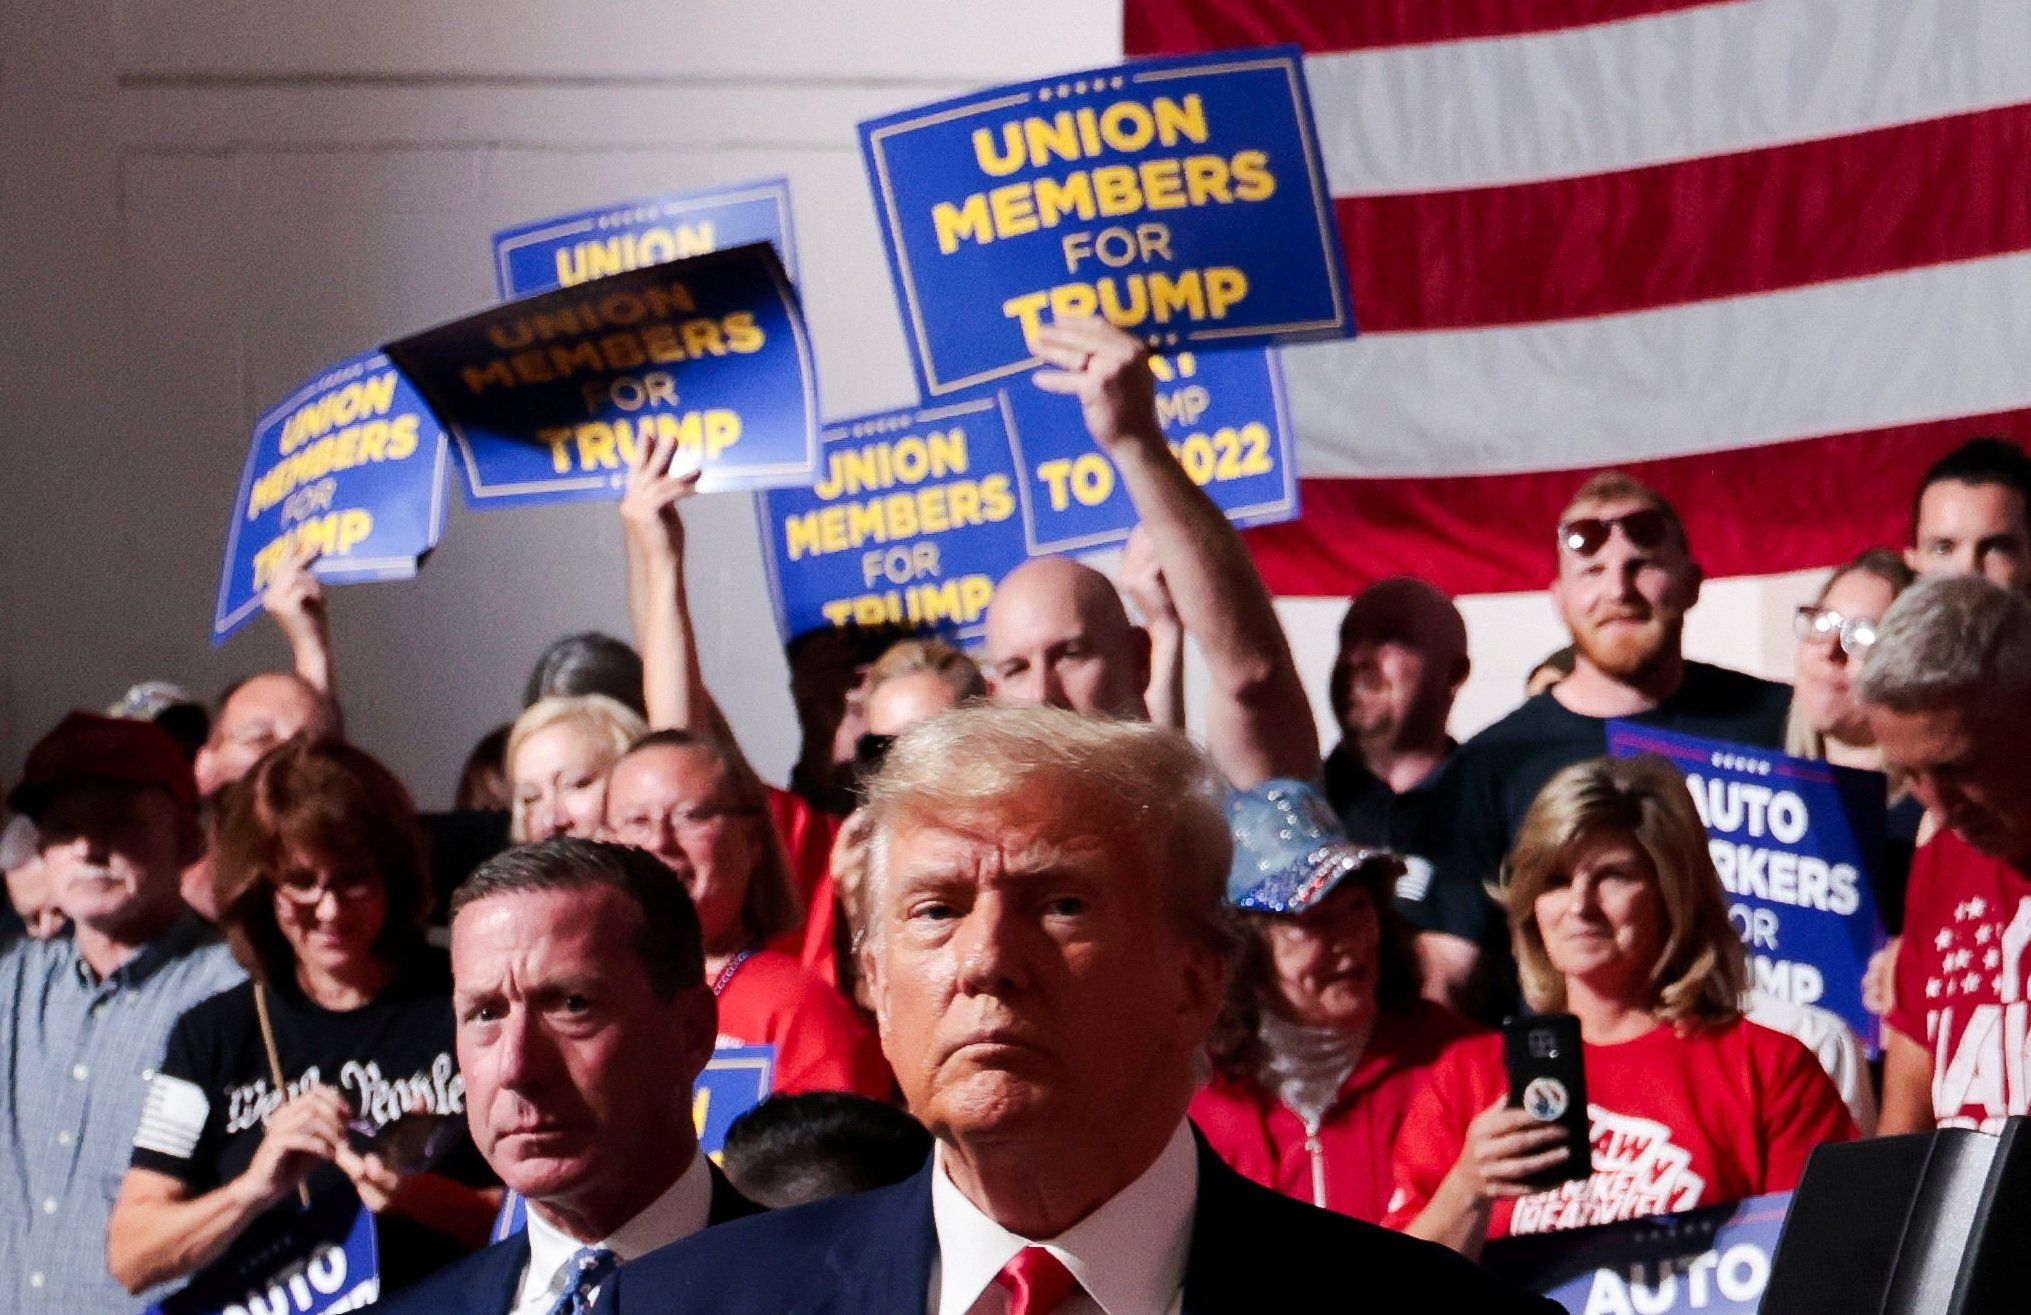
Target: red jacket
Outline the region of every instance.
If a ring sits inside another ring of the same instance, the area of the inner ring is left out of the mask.
[[[1192,1099],[1189,1114],[1221,1158],[1244,1176],[1293,1198],[1371,1222],[1380,1222],[1388,1208],[1392,1187],[1392,1153],[1399,1126],[1428,1069],[1455,1042],[1482,1029],[1442,1006],[1421,999],[1407,1009],[1382,1012],[1367,1048],[1317,1130],[1309,1135],[1303,1121],[1257,1080],[1216,1077]]]

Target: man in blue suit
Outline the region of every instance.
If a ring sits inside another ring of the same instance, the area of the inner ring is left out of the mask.
[[[1230,937],[1221,904],[1231,853],[1221,784],[1200,752],[1175,732],[1040,707],[963,709],[916,727],[898,741],[869,793],[864,959],[887,1053],[911,1108],[936,1137],[933,1160],[906,1184],[730,1224],[625,1266],[600,1293],[600,1311],[986,1315],[1194,1315],[1330,1301],[1346,1309],[1553,1312],[1558,1308],[1505,1286],[1451,1252],[1289,1200],[1248,1183],[1222,1165],[1184,1120],[1203,1047],[1223,1001]]]
[[[503,1182],[528,1200],[528,1229],[402,1291],[374,1309],[411,1315],[582,1315],[618,1264],[727,1220],[757,1212],[699,1152],[691,1118],[692,1085],[710,1057],[716,1036],[716,1005],[704,979],[700,926],[689,897],[656,858],[629,847],[560,837],[489,859],[458,888],[451,902],[452,952],[458,1051],[473,1139]]]

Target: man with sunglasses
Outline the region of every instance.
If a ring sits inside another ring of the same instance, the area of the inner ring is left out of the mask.
[[[1607,721],[1617,719],[1737,744],[1781,748],[1790,697],[1789,687],[1684,658],[1682,647],[1683,618],[1698,600],[1703,578],[1676,512],[1656,491],[1620,473],[1605,473],[1584,484],[1559,520],[1552,602],[1572,634],[1576,657],[1573,674],[1472,738],[1454,756],[1436,781],[1424,851],[1435,867],[1427,897],[1404,908],[1420,929],[1419,950],[1429,993],[1491,1022],[1512,1009],[1517,995],[1506,924],[1484,888],[1498,878],[1516,829],[1540,789],[1562,767],[1605,754]]]
[[[103,1241],[111,1203],[125,1169],[151,1080],[172,1026],[189,1007],[241,980],[242,970],[180,898],[178,877],[198,850],[197,794],[190,767],[170,735],[151,723],[73,713],[32,749],[8,804],[38,827],[41,859],[56,899],[75,927],[70,936],[15,944],[0,960],[0,1173],[10,1185],[11,1206],[0,1210],[0,1308],[13,1312],[128,1312],[137,1304],[109,1274]]]

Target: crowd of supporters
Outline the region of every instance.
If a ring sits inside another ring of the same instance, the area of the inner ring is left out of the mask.
[[[1226,1165],[1274,1192],[1479,1257],[1489,1239],[1666,1213],[1793,1188],[1815,1146],[1881,1132],[1998,1125],[2031,1109],[2024,1018],[2031,912],[2031,458],[2001,439],[1971,439],[1914,489],[1909,543],[1864,544],[1797,607],[1795,681],[1788,686],[1687,658],[1681,636],[1703,576],[1678,512],[1643,483],[1611,473],[1580,486],[1558,524],[1551,599],[1573,642],[1538,668],[1519,706],[1461,744],[1447,730],[1470,664],[1468,628],[1443,592],[1409,577],[1376,583],[1349,605],[1328,692],[1342,739],[1323,753],[1288,643],[1240,538],[1172,458],[1155,424],[1147,356],[1120,332],[1089,321],[1043,330],[1048,387],[1075,394],[1141,516],[1118,583],[1071,559],[1035,558],[1000,582],[977,655],[925,635],[847,629],[802,636],[788,651],[803,749],[782,788],[762,779],[704,678],[687,593],[683,504],[697,489],[667,438],[637,454],[619,509],[633,641],[572,635],[539,656],[521,709],[473,749],[452,812],[420,817],[407,788],[345,734],[321,587],[294,561],[265,600],[296,655],[293,671],[250,674],[208,709],[170,685],[74,692],[82,705],[12,765],[1,854],[10,906],[0,967],[6,1189],[0,1196],[0,1308],[27,1311],[131,1311],[235,1250],[258,1248],[283,1214],[358,1200],[377,1215],[384,1296],[485,1245],[508,1186],[543,1201],[524,1141],[548,1128],[487,1126],[533,1059],[488,1036],[484,1078],[460,1070],[489,1014],[452,970],[450,926],[516,891],[547,890],[558,919],[501,931],[535,974],[544,946],[588,934],[623,892],[652,931],[656,882],[685,895],[685,953],[605,947],[603,971],[641,975],[647,1011],[672,961],[711,992],[716,1047],[772,1047],[774,1093],[727,1137],[724,1169],[748,1201],[697,1194],[694,1226],[903,1180],[924,1164],[941,1117],[914,1104],[882,978],[865,957],[886,839],[864,805],[870,783],[911,768],[912,731],[978,705],[1035,705],[1186,731],[1229,787],[1228,974],[1189,1116]],[[1838,1016],[1757,992],[1686,782],[1662,759],[1606,757],[1611,719],[1884,772],[1891,845],[1871,881],[1893,939],[1870,969],[1870,1005],[1887,1024],[1880,1073]],[[507,1310],[549,1311],[583,1242],[612,1235],[620,1262],[652,1249],[683,1168],[629,1142],[607,1205],[575,1233],[564,1208],[535,1217]],[[1583,1042],[1594,1163],[1549,1188],[1561,1131],[1510,1105],[1499,1022],[1520,1010],[1574,1014]],[[667,1057],[625,1071],[635,1105],[586,1099],[585,1128],[689,1116],[669,1095],[697,1075]],[[499,866],[501,853],[576,858],[601,873],[579,879]],[[1187,725],[1181,673],[1188,643],[1204,663],[1206,696]],[[556,1059],[590,1093],[616,1055]]]

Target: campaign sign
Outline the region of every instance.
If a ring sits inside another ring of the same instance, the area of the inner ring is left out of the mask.
[[[1332,200],[1321,165],[1299,50],[1293,46],[1138,62],[987,90],[860,124],[863,151],[923,397],[933,399],[1009,377],[1037,364],[1026,336],[1042,323],[1098,314],[1166,351],[1354,336]]]
[[[312,573],[333,583],[410,578],[440,537],[444,516],[445,437],[423,399],[384,354],[370,351],[330,366],[258,418],[234,505],[212,629],[213,645],[222,643],[259,612],[262,596],[281,567],[306,546],[318,550]]]
[[[493,235],[496,286],[504,299],[522,297],[639,268],[755,242],[772,243],[793,282],[796,270],[787,179],[776,178],[605,206],[514,226]]]
[[[1001,393],[946,406],[863,417],[824,430],[819,481],[811,487],[777,490],[758,496],[764,558],[783,641],[824,627],[899,625],[942,630],[966,641],[978,637],[995,585],[1026,558],[1023,524],[1017,514],[1021,481],[1010,440],[1007,397]]]
[[[1498,1239],[1486,1245],[1482,1263],[1493,1272],[1558,1302],[1574,1315],[1755,1315],[1769,1280],[1772,1260],[1792,1194],[1784,1192],[1677,1214],[1566,1231]]]
[[[1183,352],[1150,358],[1157,380],[1157,416],[1176,458],[1237,526],[1252,526],[1291,520],[1298,517],[1297,464],[1280,371],[1273,352],[1265,350],[1206,353]],[[1028,550],[1037,555],[1085,550],[1125,540],[1139,519],[1115,467],[1089,437],[1078,398],[1044,391],[1019,380],[1007,388],[1014,423],[1011,435],[1025,480],[1023,507]]]
[[[1665,757],[1684,774],[1709,835],[1709,849],[1729,897],[1729,915],[1750,953],[1754,987],[1792,1003],[1823,1008],[1843,1018],[1873,1058],[1879,1045],[1878,1020],[1862,1004],[1862,980],[1870,956],[1885,943],[1871,880],[1883,854],[1887,790],[1883,775],[1614,721],[1608,725],[1609,753],[1620,758],[1649,752]]]
[[[717,1162],[733,1121],[771,1095],[776,1047],[767,1044],[755,1046],[718,1046],[693,1088],[693,1116],[701,1150]],[[510,1189],[491,1228],[490,1241],[499,1242],[527,1227],[527,1200]]]
[[[772,246],[758,243],[619,274],[508,303],[390,344],[385,348],[431,403],[460,449],[471,494],[479,506],[619,499],[630,459],[642,445],[665,439],[677,445],[677,470],[702,468],[701,490],[746,489],[810,483],[816,470],[818,435],[815,375],[809,340],[795,293]]]
[[[262,1312],[287,1312],[291,1315],[319,1315],[363,1309],[379,1298],[378,1258],[373,1215],[349,1191],[315,1199],[308,1210],[297,1209],[294,1197],[259,1217],[220,1260],[200,1271],[185,1287],[146,1310],[143,1315],[258,1315]]]

